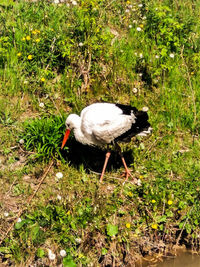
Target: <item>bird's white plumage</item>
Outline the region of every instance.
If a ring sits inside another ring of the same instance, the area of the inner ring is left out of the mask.
[[[80,117],[74,114],[69,115],[66,121],[66,126],[70,128],[70,129],[74,129],[74,134],[76,139],[80,142],[84,144],[93,145],[102,145],[111,143],[114,139],[118,137],[130,129],[132,125],[135,121],[135,117],[134,114],[128,115],[124,115],[122,110],[114,104],[108,103],[95,103],[83,109],[80,115]]]

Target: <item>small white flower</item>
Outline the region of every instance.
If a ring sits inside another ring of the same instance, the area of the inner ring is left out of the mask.
[[[44,103],[42,101],[39,105],[39,107],[44,108]]]
[[[8,217],[9,215],[9,213],[8,212],[4,212],[4,217]]]
[[[130,28],[132,28],[132,25],[127,26]]]
[[[150,109],[148,107],[144,107],[141,109],[145,112],[146,112]]]
[[[29,83],[26,79],[24,82],[24,84],[28,84]]]
[[[20,139],[19,142],[20,144],[24,144],[24,139]]]
[[[131,5],[128,6],[131,10],[133,6]]]
[[[127,9],[126,8],[125,13],[129,13],[130,11],[131,10]]]
[[[63,178],[63,174],[61,172],[57,172],[59,173],[56,173],[56,177],[59,179]]]
[[[138,77],[142,77],[143,74],[141,73],[137,74],[140,76]]]
[[[142,18],[143,20],[147,20],[145,19],[148,17],[144,16]]]
[[[61,200],[63,198],[59,195],[57,195],[57,200]]]
[[[175,55],[172,53],[170,53],[169,57],[172,58],[174,58]]]
[[[138,22],[135,20],[133,20],[133,23],[136,24]]]
[[[61,257],[65,257],[67,255],[66,251],[62,249],[61,251],[60,249],[60,253]]]
[[[77,4],[77,2],[76,1],[72,1],[72,5],[76,6]]]
[[[137,88],[134,88],[132,89],[133,93],[137,93],[138,92]]]
[[[142,185],[141,180],[139,178],[137,181],[137,185],[140,186]]]
[[[139,55],[140,58],[143,58],[143,54],[141,52]]]
[[[138,55],[136,51],[134,54],[136,57]]]
[[[59,2],[59,0],[54,0],[54,4],[58,4]]]
[[[155,55],[155,58],[158,59],[159,57],[159,55]]]
[[[80,41],[79,46],[82,47],[83,45],[82,41],[81,43]]]
[[[78,237],[78,238],[75,239],[75,241],[78,245],[79,244],[82,242],[82,239]]]
[[[143,7],[143,4],[138,4],[138,7]]]
[[[50,260],[55,260],[56,256],[49,248],[48,252],[48,256]]]
[[[19,223],[22,221],[21,218],[18,218],[17,221]]]
[[[141,27],[137,27],[136,29],[137,31],[141,31],[142,30]]]

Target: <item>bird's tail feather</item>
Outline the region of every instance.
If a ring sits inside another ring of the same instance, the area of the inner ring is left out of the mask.
[[[152,129],[150,124],[148,121],[148,116],[147,112],[143,111],[140,111],[135,108],[133,108],[132,111],[135,117],[135,121],[130,129],[122,135],[115,139],[117,140],[114,141],[118,141],[129,142],[132,137],[137,135],[140,136],[145,136],[151,133],[152,131]]]

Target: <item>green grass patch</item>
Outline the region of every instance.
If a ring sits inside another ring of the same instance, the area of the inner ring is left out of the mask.
[[[200,25],[197,19],[200,9],[200,4],[187,1],[134,1],[113,1],[87,0],[56,4],[49,1],[10,1],[0,2],[0,175],[2,188],[0,206],[0,226],[4,233],[19,210],[34,191],[49,161],[53,158],[55,163],[32,203],[0,247],[1,263],[20,265],[35,264],[49,266],[53,264],[66,266],[113,265],[134,265],[137,258],[154,252],[163,252],[178,242],[194,249],[199,249],[199,179],[200,175],[199,152],[200,78],[200,44],[199,39]],[[69,113],[78,113],[88,104],[103,101],[130,104],[140,109],[146,105],[149,109],[149,119],[153,129],[152,135],[145,139],[137,138],[127,145],[123,145],[124,154],[136,180],[136,184],[131,180],[123,186],[121,178],[121,162],[114,153],[105,176],[104,184],[100,186],[97,173],[102,167],[105,153],[97,149],[79,145],[72,136],[64,150],[60,150],[65,128],[65,119]],[[63,177],[58,179],[56,172],[62,172]],[[60,256],[60,250],[65,250],[66,256]]]

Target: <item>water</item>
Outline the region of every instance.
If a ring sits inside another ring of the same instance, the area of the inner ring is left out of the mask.
[[[160,260],[157,259],[149,256],[150,257],[145,257],[145,260],[139,261],[138,262],[136,266],[139,267],[200,267],[200,255],[194,254],[188,251],[183,250],[178,252],[177,256],[172,256],[160,258]]]
[[[171,258],[163,259],[163,262],[157,264],[156,267],[200,267],[200,255],[192,254],[189,252],[182,252],[175,257],[176,258]]]

